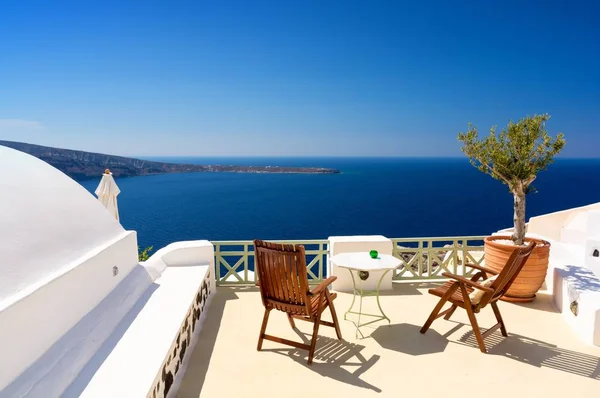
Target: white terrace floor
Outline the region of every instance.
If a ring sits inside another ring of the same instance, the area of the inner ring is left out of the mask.
[[[265,341],[262,352],[256,352],[257,338],[262,319],[263,310],[257,288],[219,288],[211,304],[209,315],[203,328],[178,394],[180,398],[211,397],[434,397],[600,397],[600,348],[581,343],[553,307],[549,296],[541,294],[532,305],[499,304],[509,333],[506,339],[497,332],[486,340],[489,354],[482,354],[477,347],[464,310],[458,309],[450,322],[440,318],[424,336],[418,332],[438,299],[426,293],[428,285],[395,284],[393,293],[382,296],[382,306],[392,321],[392,326],[381,323],[365,331],[365,339],[356,339],[354,325],[342,318],[350,303],[351,295],[340,293],[335,302],[342,326],[343,341],[337,341],[333,328],[321,327],[314,364],[306,365],[307,352]],[[288,338],[303,339],[311,330],[311,324],[297,320],[300,337],[289,325],[285,315],[274,311],[266,332]],[[483,329],[496,323],[491,309],[486,308],[477,316]],[[371,300],[366,309],[374,309],[375,303]]]

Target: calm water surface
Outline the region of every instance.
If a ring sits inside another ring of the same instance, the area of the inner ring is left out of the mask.
[[[282,239],[322,239],[334,235],[381,234],[390,237],[409,237],[483,235],[512,225],[512,197],[504,185],[475,169],[464,159],[280,158],[152,158],[156,160],[186,163],[253,165],[310,166],[339,168],[343,173],[328,175],[213,173],[177,174],[116,179],[122,192],[119,198],[121,221],[125,228],[138,231],[140,246],[153,245],[156,250],[173,241],[200,239],[219,240]],[[600,160],[561,160],[539,175],[535,185],[540,193],[528,195],[528,217],[600,201]],[[100,179],[81,182],[83,186],[93,192]]]

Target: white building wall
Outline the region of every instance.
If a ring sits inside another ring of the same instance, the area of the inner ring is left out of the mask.
[[[560,241],[563,229],[576,216],[589,210],[600,210],[600,203],[596,203],[585,206],[566,210],[530,218],[528,225],[528,232],[535,234],[544,236],[552,240]]]
[[[594,250],[600,251],[600,203],[531,218],[529,224],[528,235],[548,240],[551,244],[549,267],[546,277],[546,288],[552,293],[554,304],[565,320],[583,340],[590,344],[600,345],[600,257],[594,257]]]
[[[73,369],[80,369],[91,357],[101,343],[109,336],[113,329],[110,325],[92,339],[88,339],[88,333],[93,330],[95,323],[101,323],[104,319],[98,315],[98,319],[92,319],[82,332],[64,342],[59,341],[104,299],[130,272],[137,264],[137,240],[135,232],[127,232],[103,248],[76,262],[70,271],[46,283],[30,294],[0,312],[0,387],[0,392],[21,375],[14,388],[21,390],[25,387],[36,383],[76,346],[83,341],[85,345],[69,365]],[[138,299],[134,296],[132,302],[120,302],[121,308],[109,308],[108,312],[99,311],[105,317],[114,317],[115,312],[127,311]],[[51,348],[53,354],[37,363],[34,368],[28,369]],[[119,272],[113,277],[113,266],[118,266]],[[61,374],[62,382],[68,383],[68,378]],[[144,291],[152,280],[148,277],[146,286],[142,286]],[[0,393],[0,397],[14,396]],[[53,347],[58,342],[60,347]],[[12,358],[8,362],[5,358]]]
[[[135,232],[127,232],[90,193],[69,177],[39,159],[15,150],[0,146],[0,168],[3,172],[0,182],[0,273],[0,395],[10,385],[36,383],[38,378],[80,342],[75,339],[57,351],[53,358],[33,364],[54,348],[56,343],[100,303],[131,271],[137,264],[137,240]],[[76,361],[86,361],[94,349],[93,340]],[[118,267],[118,273],[113,274],[114,266]]]

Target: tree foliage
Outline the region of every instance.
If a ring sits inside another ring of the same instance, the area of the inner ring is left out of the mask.
[[[467,132],[459,134],[458,138],[463,144],[462,150],[469,158],[472,165],[507,185],[512,193],[529,193],[529,188],[539,172],[545,170],[552,163],[554,158],[563,148],[565,144],[564,134],[560,133],[554,139],[549,135],[544,124],[550,119],[548,114],[524,118],[515,123],[510,121],[507,127],[497,134],[496,127],[491,127],[489,136],[479,139],[478,129],[470,124]]]
[[[139,251],[138,257],[138,261],[142,262],[148,260],[150,256],[150,252],[153,250],[153,246],[150,246],[142,250],[140,249],[142,248],[138,248],[138,253]]]
[[[467,131],[458,135],[458,139],[463,143],[462,151],[466,154],[473,166],[506,184],[515,197],[515,227],[516,231],[515,242],[522,244],[525,232],[520,226],[525,224],[524,203],[524,196],[532,191],[532,183],[536,178],[538,173],[548,168],[553,163],[554,157],[564,148],[565,140],[562,132],[553,139],[546,130],[546,123],[551,117],[546,114],[525,117],[516,122],[510,121],[507,127],[497,134],[496,127],[492,127],[488,136],[480,139],[478,129],[470,123]]]

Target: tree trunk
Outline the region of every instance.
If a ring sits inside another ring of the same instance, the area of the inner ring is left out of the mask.
[[[525,194],[522,192],[513,192],[514,198],[514,232],[512,238],[516,245],[523,245],[526,232],[525,204]]]

